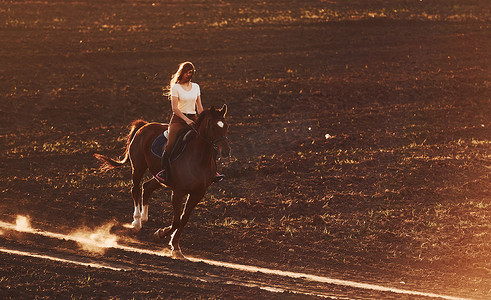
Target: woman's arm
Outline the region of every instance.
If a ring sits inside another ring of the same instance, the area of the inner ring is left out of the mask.
[[[173,113],[182,119],[189,125],[195,124],[193,123],[195,122],[185,116],[180,110],[178,107],[178,100],[179,100],[178,96],[173,96],[171,97],[171,101],[172,109]]]
[[[197,98],[196,102],[197,106],[197,110],[198,114],[201,114],[203,110],[203,108],[200,95],[198,95]]]

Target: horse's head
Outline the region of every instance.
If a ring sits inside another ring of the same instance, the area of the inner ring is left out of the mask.
[[[213,107],[207,110],[203,111],[197,123],[198,123],[200,133],[212,146],[217,152],[218,156],[226,157],[230,155],[230,147],[228,141],[228,125],[225,119],[225,116],[227,112],[227,107],[225,103],[220,110]]]

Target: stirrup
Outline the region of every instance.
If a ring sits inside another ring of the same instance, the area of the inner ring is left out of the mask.
[[[225,175],[221,174],[220,175],[217,171],[216,174],[215,178],[213,182],[217,183],[218,182],[222,181],[224,179]]]
[[[154,177],[161,183],[165,184],[167,181],[167,173],[165,169],[163,169],[157,173]]]

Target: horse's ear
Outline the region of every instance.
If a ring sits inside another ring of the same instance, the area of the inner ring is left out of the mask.
[[[227,112],[227,106],[225,103],[220,110],[220,114],[221,113],[224,118]]]

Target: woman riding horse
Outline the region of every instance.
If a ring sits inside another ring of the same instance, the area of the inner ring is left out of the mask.
[[[179,242],[183,229],[189,219],[192,210],[204,196],[208,187],[212,184],[216,176],[216,155],[227,156],[231,153],[227,138],[228,126],[225,120],[227,106],[225,105],[219,110],[212,108],[202,111],[195,123],[195,130],[187,140],[187,145],[181,154],[172,162],[173,166],[170,170],[169,177],[165,185],[171,188],[172,192],[173,220],[171,226],[155,231],[155,238],[161,240],[172,235],[170,242],[173,257],[182,258]],[[134,203],[133,228],[137,231],[141,229],[143,223],[148,220],[148,204],[151,194],[163,185],[155,177],[143,183],[143,194],[141,187],[141,181],[147,170],[155,176],[160,170],[160,158],[152,153],[151,146],[154,140],[167,128],[167,124],[151,123],[141,120],[136,120],[131,124],[131,128],[127,138],[127,146],[123,160],[117,161],[100,154],[93,155],[102,162],[101,170],[111,169],[123,166],[126,162],[131,161],[132,171],[132,184],[131,192]],[[183,211],[182,204],[187,195],[187,200]]]
[[[170,165],[169,159],[177,138],[182,131],[195,124],[197,117],[196,113],[200,114],[204,110],[201,101],[200,88],[198,84],[190,82],[195,72],[195,66],[190,62],[185,62],[180,64],[177,72],[173,75],[169,85],[169,91],[168,95],[171,101],[172,110],[173,114],[170,121],[168,129],[168,140],[163,152],[161,160],[162,170],[154,177],[164,184],[168,181]],[[217,173],[215,182],[222,180],[224,176]]]

